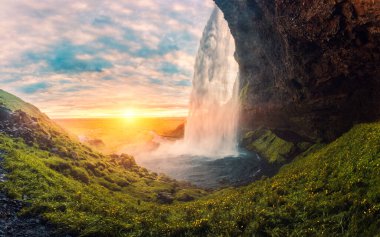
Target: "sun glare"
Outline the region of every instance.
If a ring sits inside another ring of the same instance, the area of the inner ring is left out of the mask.
[[[137,115],[136,111],[132,109],[130,109],[126,110],[123,114],[123,117],[128,119],[132,119],[136,117]]]

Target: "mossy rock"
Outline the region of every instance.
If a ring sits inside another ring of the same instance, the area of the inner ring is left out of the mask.
[[[254,151],[258,153],[270,163],[273,164],[283,164],[287,162],[287,159],[291,157],[297,149],[296,144],[285,140],[279,137],[274,133],[270,130],[261,128],[256,130],[248,132],[244,135],[243,139],[243,143],[248,150]]]

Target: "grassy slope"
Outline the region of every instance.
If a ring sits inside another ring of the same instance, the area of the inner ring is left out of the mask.
[[[47,220],[58,225],[62,232],[80,233],[86,235],[93,233],[101,234],[116,233],[121,229],[125,230],[130,228],[133,218],[140,213],[163,201],[158,195],[162,194],[175,202],[186,201],[206,195],[205,191],[193,187],[188,184],[173,180],[164,175],[152,173],[134,163],[134,158],[126,155],[116,157],[112,156],[105,156],[70,138],[65,132],[33,106],[12,95],[0,90],[0,104],[14,111],[21,110],[34,117],[38,118],[38,126],[33,126],[33,133],[31,137],[35,138],[30,146],[21,138],[14,138],[0,131],[0,158],[4,158],[2,165],[8,171],[6,183],[0,183],[0,189],[5,191],[12,197],[30,202],[30,207],[24,210],[25,214],[31,213],[41,215]],[[22,125],[16,124],[17,129],[23,129]]]
[[[4,165],[9,172],[8,181],[0,186],[15,198],[24,199],[32,204],[23,212],[41,215],[47,220],[57,225],[61,230],[88,236],[175,236],[181,235],[194,236],[204,235],[215,236],[252,236],[252,232],[260,236],[340,236],[344,234],[348,236],[372,236],[380,232],[380,123],[357,125],[349,132],[334,142],[318,150],[300,156],[290,164],[282,168],[279,174],[272,178],[259,181],[246,187],[225,189],[192,202],[183,203],[176,201],[170,205],[162,205],[157,203],[157,193],[163,191],[171,193],[180,201],[190,195],[198,197],[202,196],[202,191],[185,187],[165,177],[153,174],[140,167],[135,166],[124,168],[122,164],[95,152],[61,134],[53,138],[59,153],[41,150],[39,144],[28,146],[20,139],[14,139],[0,133],[0,150],[4,152]]]
[[[30,116],[36,118],[42,123],[43,123],[46,128],[55,130],[56,131],[60,133],[64,132],[63,131],[62,128],[57,125],[52,121],[50,120],[48,116],[41,112],[38,108],[33,105],[22,100],[14,95],[7,92],[1,89],[0,90],[0,106],[3,106],[7,108],[13,112],[19,110],[23,111],[24,112]]]
[[[169,227],[168,231],[173,233],[177,230],[183,228],[188,234],[207,233],[211,236],[221,235],[234,236],[242,235],[251,237],[252,233],[264,236],[366,236],[373,236],[380,232],[380,123],[357,125],[349,132],[334,142],[315,152],[298,157],[294,162],[282,168],[279,174],[272,178],[256,182],[244,188],[227,190],[216,193],[204,200],[189,204],[185,204],[185,208],[181,206],[169,208],[173,210],[180,209],[185,211],[180,213],[173,212],[175,218],[170,226],[174,226],[178,222],[180,227]],[[190,221],[191,225],[186,224],[185,219]]]
[[[2,105],[6,107],[12,111],[21,110],[34,117],[39,118],[43,118],[47,119],[46,115],[42,114],[37,107],[36,107],[31,104],[27,103],[23,101],[19,98],[15,96],[0,89],[0,105]]]
[[[25,196],[33,205],[28,211],[40,213],[48,220],[65,228],[83,235],[95,234],[99,236],[120,233],[120,235],[188,235],[207,234],[211,236],[220,235],[248,235],[252,233],[277,236],[294,235],[300,236],[313,235],[337,236],[344,233],[350,236],[371,236],[380,231],[380,140],[380,123],[358,125],[336,141],[313,153],[300,157],[292,163],[284,167],[275,177],[257,182],[243,188],[222,190],[200,200],[183,204],[159,205],[148,198],[139,205],[136,191],[140,190],[143,197],[150,193],[149,188],[141,181],[122,191],[111,191],[91,179],[89,185],[50,169],[46,164],[50,159],[61,159],[57,157],[52,157],[47,153],[27,146],[20,142],[1,136],[2,144],[0,149],[8,151],[5,162],[7,170],[12,171],[5,186],[10,193],[17,197]]]
[[[8,181],[0,187],[6,190],[11,197],[28,201],[33,205],[24,212],[29,213],[40,214],[49,221],[62,227],[63,232],[83,233],[91,233],[93,229],[106,233],[110,233],[127,228],[132,221],[134,216],[140,212],[149,209],[151,204],[158,204],[157,194],[161,192],[171,193],[174,197],[174,201],[183,199],[184,194],[195,198],[206,194],[202,191],[172,180],[164,176],[148,172],[146,169],[136,166],[129,168],[122,168],[121,163],[116,163],[110,158],[99,155],[85,150],[81,154],[78,148],[74,148],[81,159],[74,160],[56,155],[38,148],[25,145],[21,139],[12,139],[0,133],[0,150],[5,152],[4,168],[11,172],[7,175]]]

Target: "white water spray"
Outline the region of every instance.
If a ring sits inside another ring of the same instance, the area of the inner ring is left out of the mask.
[[[235,51],[235,43],[227,23],[223,16],[223,13],[216,7],[213,12],[209,21],[205,28],[196,60],[193,82],[193,89],[190,101],[190,110],[185,129],[184,146],[187,153],[211,157],[233,156],[238,154],[237,147],[237,130],[239,110],[239,104],[238,90],[239,86],[238,69],[238,65],[233,56]]]
[[[210,159],[227,157],[238,156],[237,135],[239,108],[240,103],[238,93],[239,86],[238,69],[238,65],[234,58],[235,44],[227,23],[223,16],[223,14],[216,6],[204,30],[200,45],[196,59],[193,81],[193,87],[190,100],[189,114],[185,128],[185,136],[183,140],[174,142],[158,140],[156,142],[160,144],[159,148],[153,152],[145,155],[140,155],[140,163],[145,166],[154,170],[162,168],[165,172],[173,174],[174,170],[179,169],[176,165],[172,166],[174,162],[166,161],[159,165],[158,160],[165,158],[169,159],[181,157],[201,157]],[[183,169],[186,166],[182,163]]]
[[[179,180],[186,180],[205,187],[217,187],[221,185],[220,181],[227,179],[231,181],[251,179],[251,176],[245,178],[244,174],[251,174],[259,169],[255,159],[247,152],[239,152],[237,144],[237,133],[240,102],[238,92],[239,86],[238,65],[234,58],[235,46],[233,38],[221,11],[216,7],[204,30],[196,60],[192,91],[190,101],[189,114],[185,128],[185,139],[172,142],[158,136],[151,142],[160,145],[156,150],[138,155],[137,163],[159,173],[165,173]]]

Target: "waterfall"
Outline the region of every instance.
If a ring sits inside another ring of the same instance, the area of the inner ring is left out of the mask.
[[[193,81],[193,87],[190,100],[189,114],[185,130],[185,134],[183,147],[187,147],[187,153],[210,157],[214,157],[233,156],[238,154],[237,147],[237,130],[239,110],[239,99],[238,92],[239,86],[238,69],[238,65],[234,58],[235,47],[235,43],[222,12],[216,7],[213,12],[210,19],[205,27],[196,59]]]
[[[193,86],[190,99],[189,108],[189,113],[185,127],[185,135],[183,140],[172,142],[167,141],[157,138],[154,142],[161,145],[153,152],[145,155],[140,155],[140,164],[152,169],[159,170],[158,166],[162,168],[165,172],[173,174],[174,170],[178,171],[179,167],[172,167],[172,161],[166,161],[159,166],[157,162],[164,157],[171,158],[188,157],[191,161],[191,157],[218,158],[238,156],[237,137],[238,120],[240,103],[238,93],[239,88],[238,65],[234,57],[235,47],[235,43],[223,14],[216,6],[204,30],[197,56],[194,69]]]
[[[183,140],[171,141],[156,135],[152,143],[159,144],[157,149],[139,156],[138,163],[147,168],[159,173],[165,173],[179,180],[186,180],[204,187],[220,187],[221,181],[226,179],[233,183],[252,179],[252,173],[260,172],[259,159],[257,155],[244,151],[239,152],[237,144],[237,132],[240,101],[239,100],[239,88],[238,65],[234,58],[235,46],[234,40],[221,11],[215,8],[204,30],[197,56],[194,69],[193,86],[189,106],[189,113],[185,127],[185,135]]]

